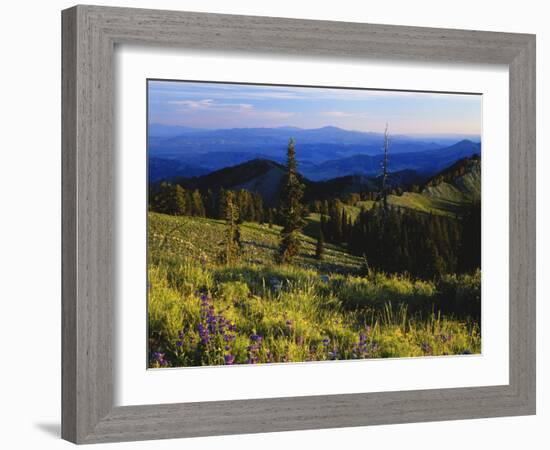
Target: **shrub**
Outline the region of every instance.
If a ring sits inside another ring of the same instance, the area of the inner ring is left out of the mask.
[[[470,317],[479,322],[481,314],[481,272],[478,270],[471,274],[457,275],[455,274],[443,276],[438,287],[439,292],[437,305],[445,314],[452,314],[458,317]]]

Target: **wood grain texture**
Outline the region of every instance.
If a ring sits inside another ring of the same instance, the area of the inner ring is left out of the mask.
[[[76,16],[76,10],[72,9],[62,15],[62,102],[62,196],[62,406],[62,435],[67,439],[75,441],[76,417],[76,363],[77,350],[76,321],[77,296],[76,285],[76,211],[77,207],[76,198],[76,99],[76,63],[77,59],[75,34]]]
[[[63,356],[62,437],[73,442],[86,443],[262,432],[530,414],[535,413],[535,39],[533,35],[319,21],[86,6],[78,6],[62,12],[63,150],[63,213],[62,350]],[[113,114],[113,55],[115,43],[181,47],[205,51],[216,50],[294,56],[357,59],[371,58],[460,63],[507,64],[510,74],[510,382],[504,386],[380,393],[375,393],[122,407],[113,407],[113,374],[112,363],[114,288],[113,232],[114,200],[113,162],[115,158]]]

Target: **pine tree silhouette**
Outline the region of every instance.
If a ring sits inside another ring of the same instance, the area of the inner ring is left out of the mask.
[[[304,188],[298,177],[294,141],[291,137],[287,151],[287,170],[284,181],[281,197],[280,213],[282,221],[283,228],[281,232],[281,238],[278,255],[279,262],[284,263],[290,263],[298,253],[301,245],[299,235],[304,224],[302,199]]]

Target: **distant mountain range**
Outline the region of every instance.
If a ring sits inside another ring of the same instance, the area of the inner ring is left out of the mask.
[[[304,129],[293,127],[269,128],[244,128],[209,130],[184,127],[151,124],[148,131],[149,173],[152,181],[179,176],[196,176],[255,159],[267,159],[277,162],[284,163],[288,141],[292,136],[295,140],[298,160],[302,173],[312,179],[319,180],[354,174],[374,175],[379,168],[379,158],[382,153],[383,137],[381,133],[351,131],[331,126],[314,129]],[[461,140],[459,151],[479,151],[479,136],[474,136],[467,140],[462,136],[450,135],[416,136],[394,135],[391,139],[392,170],[410,169],[428,173],[432,173],[441,167],[437,162],[427,161],[437,156],[436,151],[451,147]],[[449,160],[441,155],[442,164],[447,164]],[[460,153],[451,163],[466,155]]]
[[[407,153],[394,153],[390,152],[388,162],[389,172],[398,172],[404,170],[411,170],[427,176],[434,175],[463,158],[481,154],[481,145],[468,140],[463,140],[453,145],[443,148]],[[303,174],[311,179],[316,180],[330,179],[345,174],[357,174],[369,176],[375,176],[380,173],[383,159],[383,155],[356,155],[324,162],[317,165],[306,165],[301,169]]]
[[[255,129],[201,130],[190,128],[178,128],[179,136],[172,137],[166,128],[154,128],[159,135],[163,133],[170,137],[149,137],[149,178],[151,182],[181,178],[198,177],[228,167],[236,166],[245,162],[260,159],[284,164],[289,136],[294,136],[300,173],[314,182],[353,175],[375,177],[381,173],[383,135],[375,133],[364,133],[344,130],[334,127],[327,127],[313,130],[293,129],[286,127],[281,129]],[[447,146],[430,141],[423,141],[403,136],[394,136],[391,142],[389,157],[389,171],[394,172],[409,170],[423,176],[434,175],[460,159],[481,153],[481,143],[464,139]]]
[[[287,143],[289,136],[306,143],[316,143],[320,142],[340,144],[382,144],[383,134],[375,132],[364,132],[348,130],[333,126],[310,129],[288,126],[272,128],[243,128],[221,129],[206,129],[172,125],[156,124],[149,124],[148,131],[148,137],[154,141],[158,142],[166,140],[176,140],[194,137],[199,139],[220,138],[231,139],[237,137],[251,139],[270,139],[278,141],[282,139]],[[397,143],[415,141],[432,143],[442,147],[463,139],[468,139],[479,142],[480,137],[476,135],[456,134],[436,134],[408,135],[398,134],[392,136],[392,142]]]

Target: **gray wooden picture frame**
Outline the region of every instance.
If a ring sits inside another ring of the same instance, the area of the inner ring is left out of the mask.
[[[77,443],[88,443],[280,431],[535,414],[535,35],[259,17],[88,6],[77,6],[62,12],[62,438]],[[509,68],[510,208],[509,384],[498,386],[246,400],[114,407],[113,399],[113,370],[112,359],[114,295],[113,226],[114,207],[113,56],[116,44],[140,44],[197,49],[254,52],[276,55],[312,55],[329,58],[377,58],[419,61],[505,64]]]

